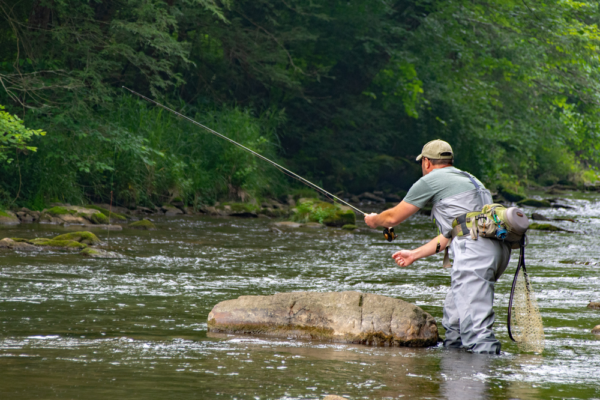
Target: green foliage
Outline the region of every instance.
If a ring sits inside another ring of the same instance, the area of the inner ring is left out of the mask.
[[[297,200],[301,198],[318,198],[318,193],[314,189],[307,187],[303,186],[301,187],[295,188],[290,191],[290,194],[295,198],[293,199]]]
[[[456,165],[477,175],[487,183],[499,183],[513,192],[533,182],[543,184],[591,182],[600,166],[600,64],[598,57],[600,7],[597,1],[403,0],[398,2],[301,0],[217,2],[210,0],[127,0],[119,2],[34,1],[0,0],[0,82],[0,101],[11,113],[0,111],[0,129],[10,133],[0,137],[0,203],[15,203],[40,210],[50,198],[78,204],[114,199],[118,205],[156,205],[176,198],[195,206],[225,198],[239,202],[285,193],[289,180],[271,166],[184,121],[122,93],[122,84],[167,104],[270,158],[277,158],[294,171],[332,191],[398,190],[410,187],[421,171],[412,161],[425,142],[438,137],[450,141],[456,153]],[[13,115],[18,111],[29,128]],[[296,198],[316,195],[298,192]]]
[[[6,108],[0,105],[0,163],[6,163],[10,164],[14,159],[8,154],[14,151],[19,151],[23,152],[30,151],[34,152],[38,148],[27,145],[34,136],[44,136],[45,132],[41,130],[35,130],[26,128],[23,124],[23,121],[16,116],[3,111]]]

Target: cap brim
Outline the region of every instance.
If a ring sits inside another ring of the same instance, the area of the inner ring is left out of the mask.
[[[421,160],[423,156],[422,154],[421,154],[417,156],[415,161],[417,162],[421,161]]]

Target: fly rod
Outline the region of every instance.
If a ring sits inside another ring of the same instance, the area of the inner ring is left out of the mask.
[[[367,214],[354,206],[327,191],[297,174],[289,170],[275,162],[250,149],[222,134],[170,108],[124,86],[121,86],[133,94],[170,112],[194,124],[219,137],[226,140],[239,147],[249,152],[255,156],[271,164],[289,176],[294,178],[308,186],[334,199],[360,213],[361,214],[366,215]]]

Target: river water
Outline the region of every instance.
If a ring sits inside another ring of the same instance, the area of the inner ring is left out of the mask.
[[[397,267],[389,257],[396,249],[418,247],[436,234],[428,217],[416,215],[397,229],[400,237],[392,245],[382,241],[380,233],[347,233],[336,229],[272,230],[267,219],[252,220],[196,216],[156,218],[158,231],[96,232],[110,249],[128,256],[121,260],[86,259],[76,254],[0,252],[0,399],[320,399],[328,393],[358,399],[430,398],[434,399],[577,398],[600,398],[600,339],[590,332],[600,321],[600,311],[585,308],[590,301],[600,301],[600,199],[599,195],[568,193],[561,202],[576,207],[572,210],[543,210],[544,215],[574,217],[578,221],[557,223],[577,234],[530,232],[527,263],[545,324],[546,350],[540,355],[519,353],[506,332],[506,308],[517,256],[496,286],[496,333],[503,345],[502,356],[477,355],[438,348],[383,348],[309,341],[207,334],[206,318],[215,303],[243,295],[263,295],[293,291],[334,291],[353,290],[401,298],[418,305],[436,318],[441,331],[442,303],[450,284],[449,271],[441,268],[442,254],[420,261],[408,268]],[[54,236],[67,230],[57,226],[32,224],[0,229],[0,237],[27,237]]]

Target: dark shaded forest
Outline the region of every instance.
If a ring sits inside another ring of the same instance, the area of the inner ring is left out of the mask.
[[[591,0],[414,0],[286,1],[140,0],[0,0],[0,153],[0,205],[40,209],[53,200],[77,204],[111,199],[122,205],[156,205],[179,197],[189,205],[209,204],[221,198],[246,201],[281,196],[299,188],[297,184],[267,164],[192,125],[123,91],[123,85],[156,99],[276,161],[333,192],[398,191],[409,189],[421,170],[413,161],[425,142],[439,137],[453,144],[457,167],[472,172],[493,188],[501,186],[517,191],[529,185],[583,185],[597,180],[600,157],[599,3]]]

